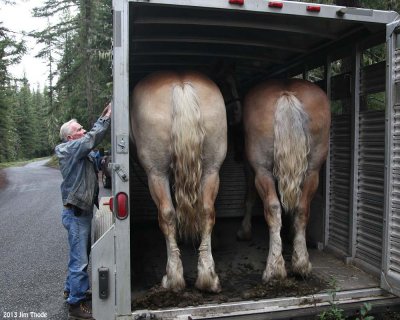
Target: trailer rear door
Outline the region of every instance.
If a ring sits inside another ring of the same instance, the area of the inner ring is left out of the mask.
[[[389,36],[387,42],[387,69],[386,92],[387,104],[386,119],[387,123],[386,130],[386,152],[385,175],[386,186],[385,197],[385,247],[382,268],[381,284],[383,288],[400,297],[400,30],[398,25],[396,31]],[[388,28],[390,32],[391,25],[389,23]]]

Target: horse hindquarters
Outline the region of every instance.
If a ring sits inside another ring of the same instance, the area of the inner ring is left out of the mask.
[[[306,276],[310,273],[311,269],[306,243],[305,231],[308,222],[310,201],[315,191],[318,181],[315,183],[314,173],[308,172],[309,167],[308,158],[310,151],[310,137],[308,125],[309,123],[308,114],[306,113],[302,104],[292,93],[285,93],[277,100],[277,107],[275,115],[274,134],[274,174],[278,181],[278,186],[281,198],[281,202],[285,210],[294,214],[294,230],[295,232],[293,245],[292,266],[294,272]]]
[[[136,85],[132,99],[131,128],[137,151],[138,158],[147,173],[151,195],[158,209],[158,218],[160,227],[166,239],[167,255],[166,275],[162,279],[162,287],[178,292],[185,287],[182,264],[176,238],[178,232],[182,235],[193,237],[201,236],[201,241],[196,286],[203,290],[216,292],[220,290],[219,280],[214,269],[214,263],[211,253],[211,231],[214,224],[215,214],[213,205],[218,187],[218,169],[215,176],[215,168],[219,168],[223,160],[220,155],[210,160],[210,155],[218,154],[223,148],[221,144],[225,145],[226,153],[226,119],[224,103],[216,85],[205,77],[197,73],[160,72],[149,76]],[[168,179],[171,166],[175,179],[176,211],[173,205],[170,192]]]
[[[270,237],[270,245],[266,268],[263,277],[264,282],[276,277],[285,277],[284,264],[281,253],[282,249],[280,236],[281,220],[281,211],[280,202],[286,211],[293,214],[295,235],[293,244],[292,267],[294,272],[305,276],[309,274],[311,270],[306,244],[305,233],[310,211],[310,204],[318,185],[318,175],[320,167],[326,158],[329,142],[330,115],[329,102],[324,92],[312,83],[302,80],[293,79],[291,80],[271,80],[257,86],[247,95],[244,111],[244,122],[246,134],[246,154],[256,175],[255,181],[258,192],[264,203],[264,214],[269,227]],[[246,207],[246,215],[241,228],[250,232],[250,210]],[[278,181],[280,201],[276,194],[274,178]]]

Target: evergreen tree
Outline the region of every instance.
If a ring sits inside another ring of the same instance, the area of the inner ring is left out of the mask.
[[[0,22],[0,162],[11,161],[16,159],[17,155],[15,151],[19,140],[14,121],[13,120],[13,111],[12,107],[13,101],[13,91],[10,84],[11,82],[11,78],[8,72],[10,66],[19,62],[21,57],[25,50],[24,43],[16,41],[9,30],[3,26],[2,22]]]
[[[51,148],[49,143],[48,130],[48,123],[47,119],[48,115],[48,110],[45,99],[44,94],[40,92],[39,86],[32,94],[33,120],[34,127],[35,137],[33,142],[35,147],[34,150],[35,154],[33,156],[38,157],[49,155],[51,152]]]
[[[23,77],[21,86],[17,92],[17,102],[15,106],[15,125],[17,126],[19,135],[21,142],[20,147],[18,151],[18,157],[21,159],[25,158],[28,159],[33,157],[35,153],[34,149],[35,149],[36,136],[35,132],[34,115],[32,105],[32,97],[29,83],[25,76]]]
[[[57,63],[57,83],[48,87],[50,98],[57,97],[51,101],[51,107],[49,113],[59,124],[72,118],[77,118],[86,127],[90,127],[94,122],[99,112],[110,95],[111,91],[111,53],[111,39],[112,29],[111,0],[87,0],[58,2],[53,0],[48,0],[43,8],[35,8],[34,16],[49,17],[55,13],[61,14],[61,21],[55,25],[50,25],[44,30],[34,33],[40,43],[46,44],[41,57],[46,58],[50,62],[50,53],[55,51],[50,47],[57,48],[60,57]],[[69,10],[73,5],[78,10]]]

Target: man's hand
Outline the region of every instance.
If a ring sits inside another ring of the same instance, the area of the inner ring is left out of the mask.
[[[110,101],[103,111],[101,115],[101,117],[110,117],[111,115],[111,103]]]

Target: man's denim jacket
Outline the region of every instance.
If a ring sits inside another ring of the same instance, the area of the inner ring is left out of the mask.
[[[62,143],[56,146],[55,153],[59,160],[60,169],[63,179],[61,186],[61,190],[63,205],[73,205],[84,211],[92,212],[93,208],[93,204],[97,201],[98,187],[97,175],[94,168],[93,160],[89,155],[92,149],[101,142],[110,124],[110,118],[104,117],[97,120],[90,132],[87,132],[82,138]]]

